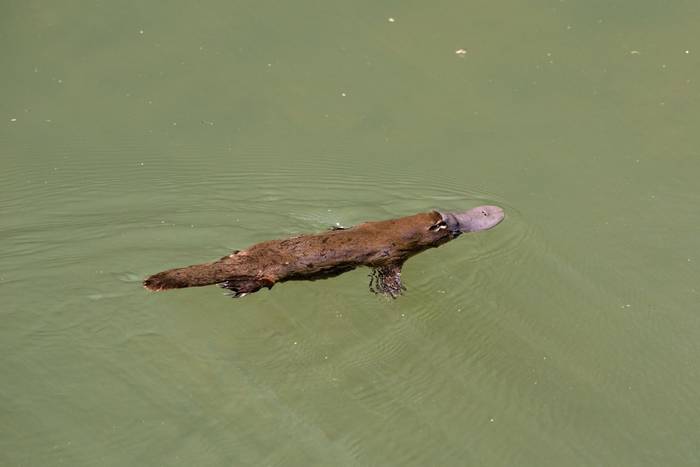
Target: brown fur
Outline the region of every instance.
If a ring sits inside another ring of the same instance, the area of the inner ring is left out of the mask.
[[[447,228],[440,213],[433,211],[391,220],[365,223],[351,228],[258,243],[245,250],[235,252],[214,262],[167,270],[148,277],[143,283],[146,288],[155,291],[168,289],[219,284],[231,290],[236,297],[257,291],[263,287],[271,288],[274,284],[291,280],[313,280],[333,277],[361,266],[375,268],[372,290],[394,296],[400,293],[403,287],[400,282],[400,267],[406,259],[426,249],[436,247],[459,235]]]

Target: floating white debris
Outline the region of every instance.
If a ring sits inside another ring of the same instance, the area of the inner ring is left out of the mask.
[[[341,92],[341,96],[344,97],[348,96],[347,95],[345,92]]]
[[[467,50],[462,48],[455,50],[455,54],[461,57],[463,57],[467,54]]]
[[[11,118],[10,121],[12,122],[16,122],[17,120],[17,118]]]
[[[631,50],[629,53],[632,55],[639,55],[640,53],[640,51],[636,50]]]
[[[690,50],[685,50],[684,53],[686,54],[690,54]]]
[[[389,17],[388,20],[388,22],[393,23],[395,22],[395,18],[391,17]]]
[[[144,34],[144,30],[142,29],[140,29],[139,32],[139,34],[143,35]]]

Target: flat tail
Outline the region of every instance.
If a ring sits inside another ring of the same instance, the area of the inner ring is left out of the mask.
[[[176,280],[177,279],[169,274],[172,271],[164,271],[150,276],[143,281],[144,288],[151,291],[161,291],[171,289],[188,287],[188,285]]]
[[[182,288],[205,286],[220,283],[224,281],[231,276],[231,271],[226,267],[222,260],[210,263],[194,265],[182,268],[177,268],[163,271],[148,277],[142,282],[145,289],[152,291],[159,291]]]

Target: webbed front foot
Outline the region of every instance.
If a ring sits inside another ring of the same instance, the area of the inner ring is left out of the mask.
[[[370,291],[376,294],[382,294],[390,297],[394,300],[406,290],[401,281],[401,268],[402,264],[391,265],[373,269],[370,275],[370,282],[369,287]]]

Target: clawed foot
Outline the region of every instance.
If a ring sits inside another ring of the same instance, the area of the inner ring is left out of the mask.
[[[372,269],[370,276],[370,282],[369,287],[370,291],[376,294],[380,293],[395,299],[406,290],[401,281],[401,265],[395,265]]]
[[[226,281],[218,284],[216,284],[220,287],[228,290],[223,295],[233,298],[241,298],[247,295],[249,292],[244,292],[238,289],[237,284],[231,281]]]
[[[274,285],[274,281],[268,278],[254,278],[242,277],[238,279],[227,280],[218,284],[222,288],[226,289],[230,292],[225,293],[225,295],[235,298],[241,298],[251,293],[257,292],[259,290],[264,287],[270,289]]]

